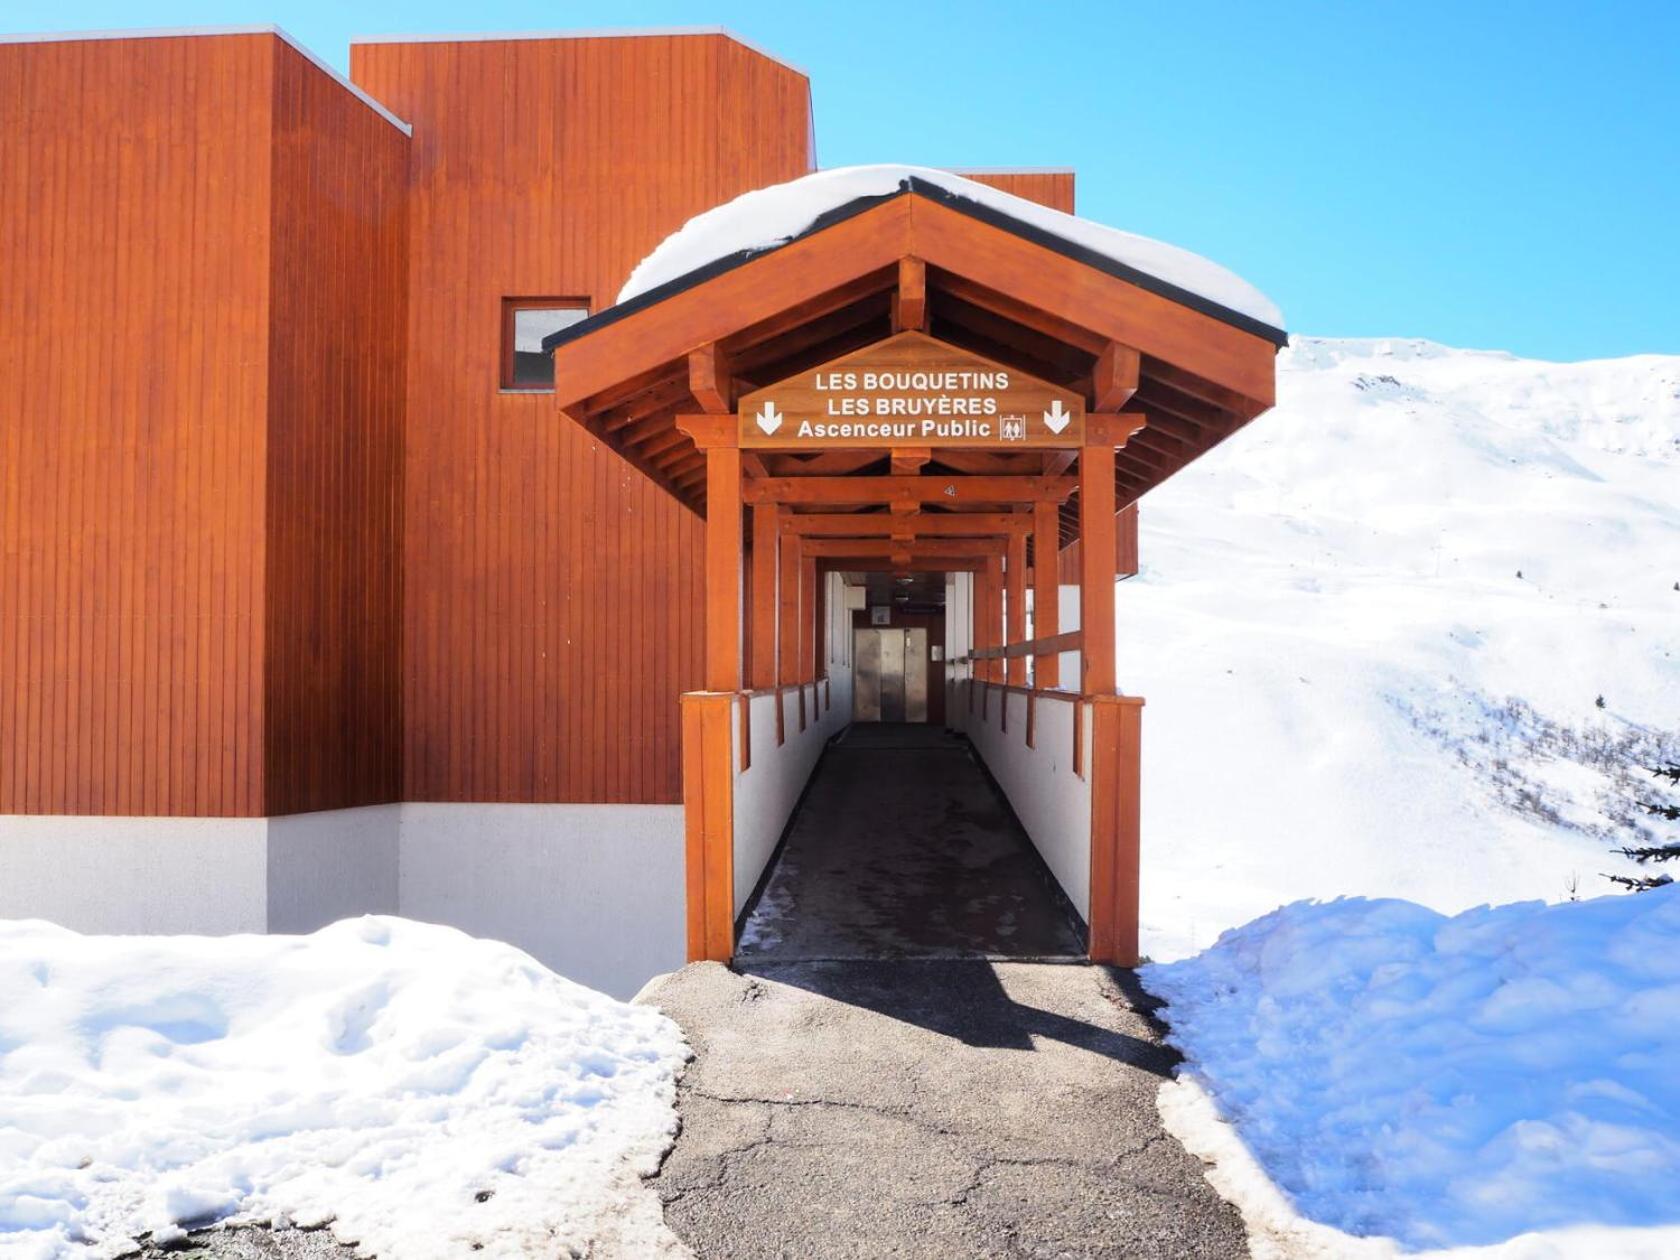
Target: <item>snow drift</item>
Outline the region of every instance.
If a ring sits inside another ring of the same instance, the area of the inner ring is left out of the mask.
[[[802,233],[819,217],[860,198],[890,195],[914,179],[973,201],[1277,329],[1283,328],[1283,313],[1263,293],[1223,267],[1182,248],[1073,216],[946,171],[906,165],[867,165],[820,171],[785,183],[752,191],[692,218],[638,265],[617,297],[622,303],[724,257],[770,249]]]
[[[1495,1244],[1528,1232],[1590,1226],[1642,1229],[1621,1246],[1603,1236],[1579,1254],[1666,1254],[1648,1232],[1659,1226],[1669,1249],[1680,1245],[1680,1073],[1680,892],[1680,887],[1551,906],[1533,902],[1474,910],[1450,919],[1410,902],[1356,900],[1292,904],[1229,934],[1195,959],[1145,968],[1144,985],[1166,999],[1171,1039],[1261,1165],[1305,1216],[1353,1235],[1387,1235],[1412,1248]]]
[[[674,1075],[687,1054],[677,1027],[654,1010],[626,1005],[569,982],[509,946],[397,918],[342,922],[308,937],[86,937],[39,922],[0,923],[0,1253],[35,1258],[118,1254],[143,1231],[165,1241],[185,1228],[233,1218],[320,1225],[391,1259],[589,1254],[660,1255],[678,1245],[664,1230],[657,1199],[638,1179],[653,1172],[676,1131]]]
[[[1355,894],[1402,897],[1451,913],[1482,903],[1605,892],[1601,873],[1637,870],[1611,851],[1645,827],[1632,802],[1660,792],[1642,768],[1680,753],[1680,358],[1662,356],[1556,365],[1417,341],[1300,340],[1279,357],[1279,406],[1150,495],[1142,506],[1141,575],[1118,588],[1119,660],[1123,689],[1144,696],[1143,949],[1156,959],[1178,958],[1210,944],[1218,933],[1293,900]]]

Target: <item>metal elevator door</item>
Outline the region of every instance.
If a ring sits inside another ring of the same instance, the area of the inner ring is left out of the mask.
[[[854,630],[854,722],[927,722],[927,629],[861,628]]]

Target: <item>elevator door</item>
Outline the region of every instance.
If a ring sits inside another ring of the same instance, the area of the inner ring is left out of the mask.
[[[923,628],[901,629],[861,628],[854,630],[854,722],[927,722],[927,630]]]

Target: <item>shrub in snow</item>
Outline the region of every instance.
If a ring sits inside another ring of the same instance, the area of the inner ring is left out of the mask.
[[[1643,866],[1653,862],[1662,863],[1680,858],[1680,842],[1653,843],[1643,829],[1639,829],[1633,842],[1616,851]],[[1606,876],[1612,882],[1635,891],[1647,891],[1673,883],[1673,877],[1664,871],[1651,874],[1620,875],[1610,874]],[[1644,799],[1637,802],[1638,808],[1649,816],[1671,822],[1680,821],[1680,806],[1666,800],[1658,801]],[[1672,784],[1680,785],[1680,765],[1670,765],[1652,770],[1653,777],[1667,779]]]
[[[0,923],[0,1252],[32,1258],[119,1254],[144,1232],[164,1241],[190,1227],[231,1219],[320,1224],[386,1258],[579,1254],[609,1236],[628,1254],[660,1255],[667,1242],[656,1201],[638,1180],[654,1171],[675,1130],[674,1075],[687,1053],[676,1026],[652,1009],[629,1006],[561,978],[510,946],[398,918],[342,922],[308,937],[85,937],[40,922]]]
[[[1637,897],[1609,896],[1582,902],[1484,907],[1450,918],[1409,902],[1352,900],[1293,904],[1228,933],[1197,958],[1144,968],[1143,984],[1165,1000],[1171,1041],[1267,1172],[1305,1216],[1354,1235],[1389,1235],[1409,1247],[1491,1244],[1525,1232],[1583,1225],[1680,1226],[1680,943],[1680,886]]]

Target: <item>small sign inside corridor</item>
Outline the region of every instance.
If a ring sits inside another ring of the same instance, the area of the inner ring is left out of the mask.
[[[795,449],[850,447],[1071,447],[1080,445],[1084,435],[1084,401],[1079,395],[917,332],[904,333],[742,397],[738,407],[741,447]]]

